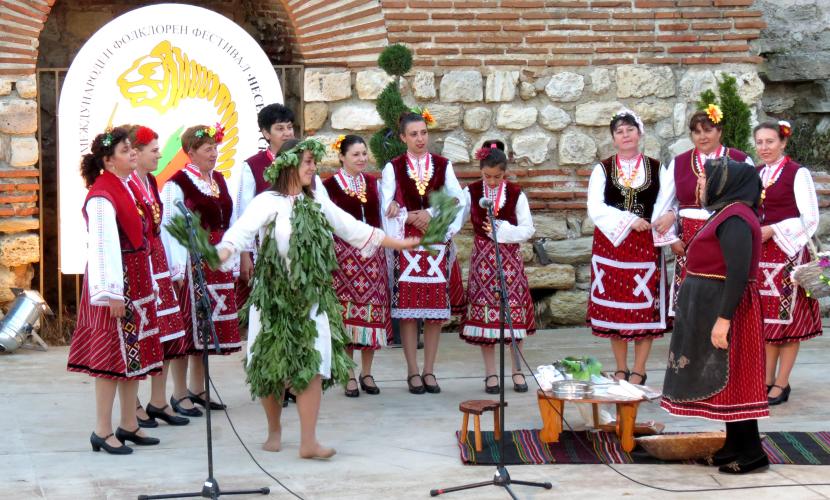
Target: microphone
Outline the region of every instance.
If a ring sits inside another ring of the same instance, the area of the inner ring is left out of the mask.
[[[180,210],[185,217],[188,222],[191,220],[191,213],[184,204],[182,200],[178,200],[176,203],[177,208]]]
[[[480,197],[479,203],[478,203],[481,208],[488,209],[493,207],[494,202],[490,199],[486,197],[482,197],[481,199]]]

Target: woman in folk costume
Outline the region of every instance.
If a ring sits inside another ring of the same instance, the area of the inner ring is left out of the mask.
[[[281,448],[281,398],[287,384],[296,390],[301,432],[299,455],[303,458],[330,458],[336,451],[321,445],[316,439],[316,427],[323,387],[336,383],[346,384],[352,363],[344,350],[350,340],[343,325],[338,298],[334,290],[332,273],[337,267],[332,234],[360,250],[362,257],[369,258],[381,246],[397,249],[408,248],[418,244],[417,239],[397,240],[387,237],[382,230],[357,220],[331,202],[327,197],[317,196],[314,189],[316,163],[324,154],[324,145],[312,139],[301,142],[294,140],[287,141],[266,174],[274,187],[255,197],[245,212],[226,233],[218,247],[220,260],[227,263],[234,254],[245,249],[258,235],[262,242],[256,263],[251,296],[247,367],[247,379],[253,396],[260,397],[268,420],[268,438],[262,448],[278,452]]]
[[[156,305],[160,339],[164,350],[164,363],[162,372],[151,378],[151,397],[145,412],[139,401],[137,405],[138,422],[141,427],[152,428],[159,426],[155,418],[161,419],[170,425],[176,426],[189,424],[189,419],[177,415],[167,403],[166,392],[166,381],[170,362],[186,363],[185,354],[184,327],[177,296],[174,290],[161,235],[162,204],[156,180],[152,173],[157,167],[161,155],[157,133],[148,127],[133,125],[123,127],[128,131],[130,142],[137,155],[137,168],[129,177],[129,184],[142,203],[151,225],[150,242],[153,279],[157,293]]]
[[[642,121],[634,112],[623,109],[611,119],[610,129],[617,153],[603,161],[595,167],[589,180],[588,213],[595,225],[588,313],[588,322],[594,335],[610,339],[616,363],[615,378],[630,380],[635,384],[644,384],[647,378],[646,365],[653,339],[662,337],[667,328],[664,265],[661,249],[655,248],[650,223],[653,207],[661,188],[659,180],[660,162],[640,153],[639,144],[644,132]],[[628,368],[628,342],[634,342],[634,363],[632,372]]]
[[[705,175],[703,166],[707,160],[726,156],[736,161],[752,164],[751,158],[745,153],[737,149],[723,146],[721,140],[724,121],[728,121],[730,117],[724,117],[718,105],[712,104],[705,110],[695,112],[690,119],[689,129],[694,148],[675,157],[666,169],[662,170],[660,176],[661,190],[652,217],[655,234],[655,244],[660,247],[669,245],[676,258],[669,302],[669,315],[674,316],[674,307],[679,289],[685,275],[685,247],[693,236],[709,217],[709,212],[703,208],[696,193],[697,180]]]
[[[451,316],[450,278],[456,255],[450,238],[459,231],[463,217],[462,209],[448,231],[444,245],[435,245],[438,251],[436,256],[423,249],[401,251],[395,254],[392,306],[392,317],[400,320],[401,335],[407,366],[407,381],[410,393],[417,394],[441,392],[433,371],[439,344],[441,327]],[[406,153],[393,159],[384,167],[382,175],[382,198],[387,206],[384,213],[393,214],[398,208],[397,219],[401,235],[421,238],[432,216],[429,206],[429,195],[434,191],[443,189],[460,203],[464,203],[463,192],[449,160],[428,151],[427,119],[433,120],[428,113],[406,112],[399,119],[399,136],[408,148]],[[419,374],[417,358],[417,333],[418,320],[424,320],[424,372]]]
[[[791,125],[785,122],[759,124],[754,131],[756,149],[763,165],[758,168],[763,183],[759,212],[761,216],[763,248],[758,276],[764,320],[764,336],[766,343],[766,382],[771,406],[787,401],[790,393],[789,377],[794,366],[801,342],[822,334],[822,327],[818,301],[807,296],[803,288],[792,282],[791,273],[795,266],[809,262],[810,256],[807,246],[818,227],[819,219],[817,196],[810,171],[785,155],[787,139],[791,134]]]
[[[769,412],[763,380],[764,362],[761,303],[756,277],[761,253],[761,231],[756,211],[762,185],[753,166],[722,157],[705,162],[705,176],[699,178],[701,204],[713,214],[687,245],[686,277],[679,294],[664,384],[661,406],[673,415],[726,422],[726,440],[723,448],[700,463],[719,466],[722,473],[739,474],[767,468],[769,461],[763,450],[756,419],[767,417]]]
[[[185,325],[186,352],[189,356],[189,385],[186,380],[188,365],[173,365],[174,389],[170,402],[174,410],[186,416],[201,416],[202,412],[194,404],[205,407],[204,369],[201,356],[202,351],[207,348],[210,354],[219,354],[212,344],[205,346],[202,339],[197,307],[199,297],[207,293],[212,309],[212,320],[222,354],[226,355],[240,350],[242,344],[238,328],[233,273],[219,270],[211,270],[204,262],[192,263],[188,251],[165,230],[162,235],[173,279],[178,285],[179,301]],[[210,233],[211,243],[218,243],[229,226],[232,216],[233,202],[222,174],[214,170],[217,157],[217,145],[222,142],[223,132],[221,128],[198,125],[186,129],[181,137],[182,146],[190,161],[165,184],[162,191],[163,211],[163,226],[168,225],[173,215],[180,214],[177,204],[182,203],[192,212],[199,216],[202,227]],[[201,290],[195,280],[194,267],[201,264],[207,289]],[[222,404],[210,402],[212,409],[223,409]]]
[[[343,321],[351,341],[347,347],[347,355],[352,358],[354,349],[361,351],[361,367],[359,386],[366,393],[376,395],[380,392],[371,374],[374,352],[384,346],[391,329],[390,302],[387,261],[385,252],[376,252],[371,258],[364,258],[359,250],[335,235],[334,246],[339,268],[333,272],[334,287],[343,308]],[[368,150],[365,141],[358,135],[339,136],[331,148],[338,153],[342,168],[323,183],[329,198],[333,203],[356,219],[382,230],[382,218],[379,179],[363,172],[368,164]],[[351,369],[345,391],[346,397],[359,397],[358,381]]]
[[[506,180],[507,160],[502,141],[486,141],[476,154],[480,162],[482,179],[465,187],[466,206],[475,234],[468,281],[468,309],[460,336],[469,344],[480,345],[485,367],[485,392],[492,394],[499,393],[499,382],[496,370],[494,345],[500,341],[500,297],[495,291],[499,286],[495,257],[495,242],[498,242],[505,277],[512,330],[505,323],[505,341],[510,343],[511,348],[521,351],[525,337],[535,333],[535,314],[519,244],[527,241],[535,232],[527,198],[518,185]],[[528,387],[516,355],[511,356],[513,385],[516,392],[526,392]],[[495,231],[490,223],[487,210],[478,204],[483,198],[492,201],[496,225]]]
[[[162,370],[163,352],[159,338],[150,257],[150,215],[128,186],[128,178],[136,166],[136,156],[125,129],[117,128],[95,137],[89,152],[81,161],[81,174],[89,190],[83,209],[89,233],[87,264],[76,326],[69,351],[68,370],[85,373],[95,378],[96,425],[90,439],[93,451],[104,450],[112,454],[129,454],[134,450],[122,443],[131,441],[138,445],[152,445],[160,443],[158,439],[147,437],[137,424],[136,409],[138,381]],[[112,434],[112,410],[117,388],[120,398],[120,427]]]

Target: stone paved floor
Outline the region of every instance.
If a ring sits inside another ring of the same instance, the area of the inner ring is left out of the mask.
[[[494,468],[462,466],[453,436],[461,421],[457,406],[460,400],[483,397],[480,354],[448,333],[442,341],[438,370],[443,391],[440,395],[409,395],[405,388],[402,350],[389,348],[378,354],[375,373],[383,394],[347,400],[338,388],[324,395],[319,431],[322,442],[337,448],[338,454],[329,462],[298,459],[298,418],[292,405],[284,415],[283,451],[272,455],[258,449],[266,426],[260,407],[246,394],[240,355],[214,359],[213,376],[241,436],[265,468],[307,499],[354,499],[427,498],[431,488],[490,479]],[[0,418],[6,439],[0,440],[0,499],[129,499],[141,494],[195,490],[206,476],[204,419],[194,419],[188,427],[172,428],[162,425],[150,433],[162,439],[161,446],[139,449],[131,456],[115,457],[90,451],[88,439],[93,423],[92,378],[65,372],[66,348],[54,348],[46,353],[21,350],[12,355],[0,355]],[[552,481],[553,491],[514,487],[519,498],[553,498],[699,498],[699,494],[657,491],[635,484],[602,465],[511,466],[513,479]],[[762,422],[762,430],[830,431],[826,408],[830,408],[830,391],[820,385],[830,379],[830,336],[805,343],[792,380],[793,391],[790,402],[774,409],[772,418]],[[830,466],[774,466],[769,473],[747,477],[725,477],[705,467],[676,465],[654,466],[626,465],[618,469],[638,480],[671,489],[829,481]],[[223,415],[217,415],[214,422],[216,476],[223,489],[272,486],[271,498],[292,498],[254,466],[236,439]],[[593,354],[611,367],[610,351],[606,342],[592,337],[583,329],[544,330],[529,342],[526,356],[533,367],[565,356]],[[541,424],[533,392],[524,395],[508,392],[507,429],[534,428]],[[732,498],[830,498],[830,486],[729,491]],[[672,418],[654,405],[644,405],[639,418],[662,420],[670,431],[716,430],[719,424],[702,420]],[[660,387],[668,339],[655,343],[648,383]],[[448,499],[508,499],[504,491],[491,487],[449,495]],[[581,426],[579,414],[570,406],[565,417]],[[141,386],[145,400],[148,387]]]

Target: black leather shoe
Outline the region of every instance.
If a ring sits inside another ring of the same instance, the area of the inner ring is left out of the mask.
[[[437,382],[437,379],[434,374],[430,373],[425,373],[421,375],[424,389],[429,393],[436,394],[441,392],[441,389]],[[425,378],[431,376],[436,383],[434,384],[426,384]]]
[[[195,394],[188,390],[188,398],[195,404],[197,404],[203,407],[207,407],[207,403],[201,396],[207,391],[204,391],[198,394]],[[222,410],[226,409],[226,405],[212,401],[210,403],[210,410]]]
[[[115,433],[115,438],[124,443],[126,441],[130,441],[137,445],[146,446],[156,445],[160,443],[160,440],[156,438],[139,436],[137,433],[139,428],[132,432],[124,430],[123,428],[119,427]]]
[[[191,408],[185,408],[181,407],[180,402],[185,399],[187,399],[187,397],[177,400],[171,395],[170,404],[174,411],[178,413],[187,417],[199,417],[203,416],[203,412],[199,409],[195,407]]]
[[[769,460],[766,454],[763,454],[759,456],[748,460],[746,459],[739,459],[719,467],[719,472],[727,474],[745,474],[755,472],[761,472],[769,468]]]
[[[345,396],[347,397],[354,398],[359,397],[360,393],[359,389],[356,387],[353,389],[348,389],[348,382],[347,385],[345,389]],[[349,378],[349,382],[355,381],[355,385],[357,385],[357,380],[354,378]]]
[[[152,416],[148,414],[148,419],[143,419],[137,415],[138,426],[142,428],[154,428],[158,427],[158,424]],[[136,410],[142,409],[142,405],[137,405]]]
[[[707,457],[695,460],[696,463],[700,465],[711,466],[722,466],[734,462],[740,457],[735,453],[727,453],[721,454],[717,451],[715,454]]]
[[[647,375],[648,374],[631,371],[627,380],[631,383],[635,385],[645,385],[647,380]],[[635,375],[639,377],[640,377],[640,381],[637,383],[631,382],[630,377],[635,376]]]
[[[410,375],[407,379],[408,388],[410,393],[415,394],[425,394],[425,388],[423,384],[423,380],[420,375],[416,373],[417,374]],[[421,379],[422,384],[419,386],[415,386],[412,384],[412,380],[417,377]]]
[[[489,375],[484,379],[485,383],[485,392],[489,394],[497,394],[500,392],[500,388],[497,375]],[[496,385],[492,386],[487,384],[490,378],[495,378],[497,381]]]
[[[133,453],[133,449],[128,446],[122,444],[120,447],[115,447],[108,444],[106,440],[113,435],[112,433],[103,438],[99,436],[93,431],[90,438],[91,447],[94,452],[98,452],[103,448],[107,453],[115,455],[125,455]]]
[[[359,378],[360,382],[360,386],[361,390],[362,390],[368,394],[373,395],[378,395],[380,392],[380,390],[375,383],[375,385],[367,385],[365,382],[366,379],[371,379],[374,384],[376,379],[371,375],[361,375]]]
[[[782,390],[781,394],[776,397],[768,397],[768,403],[770,406],[779,405],[785,402],[787,403],[791,390],[789,383],[787,386],[782,388],[781,386],[775,385],[771,386],[772,389],[776,387]]]
[[[172,426],[181,426],[189,424],[190,420],[187,418],[176,415],[169,415],[164,410],[169,407],[166,405],[162,408],[157,408],[150,404],[149,403],[145,410],[149,416],[155,419],[159,419]]]
[[[518,393],[524,393],[528,391],[528,386],[524,377],[523,373],[513,373],[512,378],[514,387],[514,391]],[[516,383],[515,378],[517,376],[521,376],[523,382],[519,383]]]

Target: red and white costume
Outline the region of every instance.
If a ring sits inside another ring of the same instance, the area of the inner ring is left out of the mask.
[[[148,238],[150,223],[142,204],[137,201],[125,180],[105,170],[90,188],[82,211],[88,226],[88,258],[77,322],[69,353],[68,370],[86,373],[92,376],[120,380],[140,380],[161,370],[163,358],[156,315],[156,295],[154,291]],[[124,302],[125,317],[117,319],[110,316],[109,302],[112,298]]]
[[[163,346],[165,359],[174,359],[184,356],[186,351],[184,323],[182,319],[178,298],[175,292],[161,236],[161,223],[163,208],[156,180],[152,174],[146,174],[146,180],[141,179],[134,171],[129,178],[129,185],[140,201],[144,203],[144,210],[151,225],[149,236],[153,274],[153,278],[158,295],[156,304],[160,339]]]
[[[472,221],[475,237],[471,256],[468,283],[468,309],[460,337],[470,344],[490,344],[498,342],[500,334],[500,299],[494,291],[499,285],[495,256],[495,240],[499,242],[499,249],[502,261],[507,289],[509,312],[513,328],[512,337],[509,325],[505,323],[505,339],[511,342],[513,338],[521,340],[535,332],[535,311],[524,269],[523,259],[519,244],[527,241],[535,232],[527,198],[518,185],[504,180],[497,188],[491,189],[479,180],[465,187],[466,211]],[[478,202],[483,196],[494,201],[494,213],[497,225],[493,234],[488,234],[483,227],[488,220],[487,210],[480,207]]]
[[[423,249],[407,250],[395,252],[392,305],[392,317],[402,319],[422,319],[433,322],[443,322],[449,319],[451,314],[451,288],[455,297],[463,296],[460,273],[452,273],[453,267],[457,265],[454,245],[450,238],[460,230],[464,206],[449,228],[444,244],[433,245],[438,255],[432,255]],[[398,217],[394,220],[387,220],[387,233],[399,237],[421,236],[422,232],[405,222],[408,211],[429,209],[429,194],[436,190],[445,189],[448,195],[457,199],[460,204],[464,204],[463,191],[454,173],[451,162],[445,158],[428,153],[418,159],[408,152],[390,161],[383,169],[381,186],[385,214],[390,202],[395,200],[401,209]]]
[[[173,215],[179,213],[176,203],[181,200],[187,208],[200,216],[202,227],[210,233],[210,244],[218,244],[230,224],[233,210],[233,204],[223,176],[214,170],[211,174],[216,187],[203,180],[196,166],[188,164],[166,183],[162,191],[162,199],[164,207],[162,225],[166,227]],[[206,281],[207,291],[212,309],[212,319],[223,355],[240,350],[242,345],[239,332],[233,273],[220,270],[211,270],[205,263],[200,263]],[[197,295],[203,292],[194,283],[194,263],[190,261],[188,251],[165,230],[162,234],[173,281],[184,281],[179,300],[185,324],[187,354],[200,353],[204,348],[200,334],[197,315]],[[213,354],[214,349],[208,346]]]
[[[811,261],[807,245],[818,228],[819,214],[816,192],[809,170],[785,156],[773,165],[758,167],[764,189],[764,198],[759,208],[763,226],[771,226],[774,236],[764,243],[758,277],[764,318],[764,337],[767,343],[799,342],[821,335],[822,328],[818,301],[806,296],[804,289],[792,282],[791,274],[794,267]]]
[[[629,341],[661,337],[667,328],[665,272],[661,249],[655,247],[651,231],[634,231],[631,226],[639,217],[649,220],[660,189],[660,164],[657,160],[641,155],[631,160],[623,160],[614,155],[595,166],[589,181],[588,213],[595,225],[592,254],[591,283],[587,320],[595,336],[614,338]]]
[[[343,321],[347,332],[352,339],[350,347],[361,350],[374,350],[385,346],[391,333],[390,297],[388,267],[385,251],[376,252],[370,257],[364,257],[360,249],[353,246],[334,234],[335,251],[339,268],[333,272],[334,288],[343,307]],[[350,175],[341,168],[336,174],[322,182],[329,198],[333,203],[356,219],[379,229],[383,228],[379,181],[369,174]]]
[[[687,245],[696,232],[700,229],[711,214],[702,207],[697,195],[697,179],[703,172],[706,161],[721,158],[725,153],[733,160],[753,165],[752,159],[740,150],[721,146],[710,154],[705,155],[693,148],[673,158],[668,167],[660,171],[660,191],[654,207],[651,223],[669,211],[674,211],[677,216],[676,225],[664,234],[653,232],[656,247],[668,246],[679,240]],[[679,289],[685,275],[686,257],[676,257],[669,301],[669,316],[674,316],[674,305],[677,300]]]

